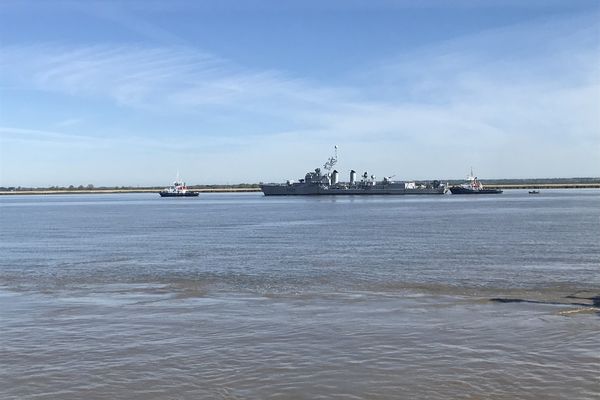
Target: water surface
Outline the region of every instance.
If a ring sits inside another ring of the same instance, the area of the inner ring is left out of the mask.
[[[152,194],[10,196],[0,197],[0,397],[7,399],[92,399],[385,398],[595,399],[599,397],[600,345],[600,190],[547,190],[534,197],[516,189],[497,196],[314,197],[266,198],[259,194],[204,194],[196,199],[162,199]]]

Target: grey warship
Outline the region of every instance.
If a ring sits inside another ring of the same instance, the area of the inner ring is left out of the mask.
[[[408,181],[392,181],[390,177],[384,177],[381,181],[377,181],[374,175],[370,175],[365,171],[358,180],[356,171],[350,170],[349,182],[339,182],[339,172],[333,168],[337,163],[337,145],[334,156],[330,157],[322,168],[317,168],[312,172],[308,172],[303,179],[296,181],[288,181],[284,183],[277,183],[261,184],[261,189],[265,196],[300,195],[304,196],[313,195],[441,195],[445,193],[448,187],[437,180],[420,182]]]

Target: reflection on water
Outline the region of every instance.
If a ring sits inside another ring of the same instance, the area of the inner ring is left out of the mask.
[[[481,199],[446,196],[432,198],[268,199],[255,194],[233,195],[204,195],[193,201],[164,200],[151,195],[78,196],[0,198],[0,328],[0,397],[4,399],[42,399],[351,398],[393,398],[598,399],[600,262],[600,193],[596,191],[557,191],[534,199],[524,191],[509,191],[502,195]]]

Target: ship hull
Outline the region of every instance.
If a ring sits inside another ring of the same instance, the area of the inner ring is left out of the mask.
[[[449,191],[453,194],[468,195],[493,194],[499,194],[503,192],[502,190],[498,189],[486,189],[474,190],[462,187],[454,186],[456,187],[450,187]]]
[[[196,197],[200,194],[197,192],[193,192],[177,193],[163,192],[159,192],[160,196],[163,197]]]
[[[385,187],[341,188],[313,185],[280,185],[275,184],[271,185],[261,185],[261,189],[265,196],[310,196],[327,195],[331,196],[346,195],[441,195],[445,193],[445,188],[419,188],[409,189],[403,188]]]

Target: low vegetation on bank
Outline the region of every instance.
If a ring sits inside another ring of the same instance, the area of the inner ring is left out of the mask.
[[[95,186],[91,184],[86,185],[79,185],[40,187],[0,187],[0,192],[29,192],[33,191],[38,192],[42,191],[53,192],[57,192],[61,191],[68,192],[84,192],[97,191],[95,192],[112,191],[120,192],[129,191],[157,191],[162,190],[165,186]],[[188,185],[187,187],[192,190],[220,190],[218,189],[229,190],[259,189],[259,184],[235,184],[233,185]]]

